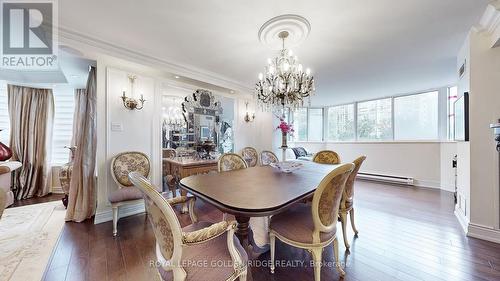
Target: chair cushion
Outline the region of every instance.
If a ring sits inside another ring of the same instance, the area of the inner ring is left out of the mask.
[[[187,274],[186,280],[193,280],[216,281],[226,280],[235,274],[233,267],[232,260],[227,245],[227,231],[226,233],[204,243],[193,245],[183,247],[182,261],[187,266],[183,267]],[[204,222],[200,222],[183,228],[183,232],[194,231],[211,225],[211,223]],[[240,255],[244,263],[246,263],[248,259],[246,253],[240,244],[236,237],[234,237],[236,248]],[[171,271],[166,271],[159,267],[158,270],[163,280],[173,280],[173,275]]]
[[[313,239],[312,235],[314,230],[314,224],[312,216],[311,205],[303,204],[297,204],[297,205],[284,212],[271,217],[270,229],[271,229],[280,235],[290,240],[302,243],[313,243]],[[333,231],[328,233],[320,232],[320,238],[321,242],[325,242],[334,236],[336,232],[336,226]]]
[[[131,200],[141,199],[144,197],[143,196],[140,190],[134,186],[129,186],[131,187],[126,187],[118,189],[113,191],[108,195],[108,199],[111,203],[115,203],[120,202]]]

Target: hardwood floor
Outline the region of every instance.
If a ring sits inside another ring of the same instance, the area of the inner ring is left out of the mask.
[[[14,201],[14,202],[9,208],[31,205],[36,204],[50,202],[60,200],[64,197],[64,194],[59,194],[51,193],[46,196],[42,197],[34,197],[29,199],[19,200]]]
[[[500,245],[476,239],[465,237],[453,213],[453,197],[451,193],[436,190],[379,184],[357,181],[355,198],[356,224],[360,233],[358,238],[353,238],[353,232],[349,228],[348,237],[352,247],[350,253],[345,251],[339,222],[337,231],[341,254],[341,262],[345,262],[346,280],[500,280]],[[64,228],[45,273],[44,280],[155,280],[156,270],[148,265],[150,261],[155,260],[154,247],[154,235],[145,215],[137,215],[119,220],[119,238],[113,239],[111,222],[95,225],[91,222],[81,223],[67,223]],[[253,280],[295,281],[313,280],[313,271],[309,265],[311,258],[308,252],[285,245],[277,241],[276,259],[284,261],[304,261],[304,266],[277,267],[274,275],[270,275],[268,267],[252,267]],[[223,215],[211,206],[197,201],[197,213],[201,220],[220,221]],[[323,267],[321,280],[340,280],[333,265]],[[332,247],[328,247],[324,252],[324,261],[334,263]],[[182,225],[189,223],[189,216],[179,215]],[[269,252],[260,257],[259,261],[269,261]]]

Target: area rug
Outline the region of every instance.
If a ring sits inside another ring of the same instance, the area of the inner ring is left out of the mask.
[[[50,258],[53,249],[63,228],[65,221],[65,209],[60,201],[52,202],[13,208],[6,209],[0,221],[0,280],[13,281],[21,280],[25,281],[34,280],[41,280],[46,266]]]

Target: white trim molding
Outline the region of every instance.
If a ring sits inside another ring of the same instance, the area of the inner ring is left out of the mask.
[[[496,243],[500,243],[500,230],[485,226],[472,223],[469,223],[468,231],[467,236],[480,239],[485,240]]]
[[[469,227],[469,220],[465,215],[464,217],[463,211],[457,208],[457,205],[455,205],[455,209],[454,213],[465,234],[468,235]]]
[[[478,32],[486,35],[490,37],[491,44],[491,48],[494,48],[500,46],[500,0],[496,0],[488,5],[479,23],[475,28]]]
[[[145,207],[144,202],[140,202],[142,203],[121,206],[119,209],[118,219],[126,217],[133,215],[145,213]],[[110,208],[100,212],[96,213],[95,216],[94,220],[94,224],[98,224],[110,221],[114,220],[113,219],[113,213],[111,208]]]

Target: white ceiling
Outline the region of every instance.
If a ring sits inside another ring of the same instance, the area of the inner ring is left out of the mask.
[[[55,85],[64,85],[73,88],[85,88],[88,76],[89,65],[95,65],[95,62],[74,54],[67,52],[68,48],[60,48],[58,56],[59,69],[52,71],[28,71],[6,70],[2,70],[0,73],[0,80],[4,80],[10,83],[33,87],[38,87],[51,88]]]
[[[297,14],[305,17],[310,21],[312,29],[308,39],[294,50],[304,65],[311,68],[316,78],[317,94],[312,104],[335,104],[427,89],[455,83],[456,77],[456,55],[471,26],[477,22],[490,0],[363,0],[357,1],[335,0],[308,1],[290,0],[268,1],[263,0],[245,1],[241,0],[229,1],[119,0],[66,0],[59,1],[60,23],[61,27],[126,48],[165,60],[214,72],[252,88],[267,59],[275,53],[259,43],[257,35],[260,26],[269,19],[280,14]]]

